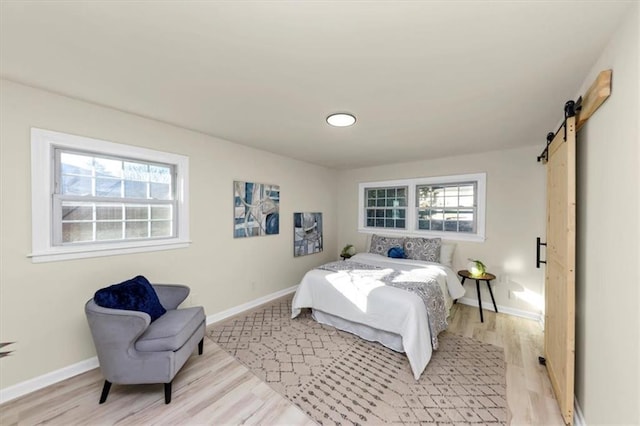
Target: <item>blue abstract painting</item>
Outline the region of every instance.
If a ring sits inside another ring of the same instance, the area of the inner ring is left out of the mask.
[[[240,238],[267,235],[279,234],[279,212],[280,190],[278,185],[274,185],[239,181],[234,181],[234,238]]]
[[[294,257],[317,253],[323,251],[323,234],[322,213],[316,212],[306,212],[302,213],[294,213]]]

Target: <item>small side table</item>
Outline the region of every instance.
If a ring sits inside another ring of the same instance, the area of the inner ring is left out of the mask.
[[[472,279],[476,281],[476,285],[478,301],[480,314],[481,322],[483,322],[483,312],[481,299],[480,286],[480,281],[485,281],[490,293],[494,308],[496,313],[498,313],[498,311],[494,297],[492,291],[490,282],[496,278],[496,276],[490,273],[485,273],[480,276],[474,276],[467,270],[461,270],[457,273],[462,279],[461,283],[463,286],[466,279]]]

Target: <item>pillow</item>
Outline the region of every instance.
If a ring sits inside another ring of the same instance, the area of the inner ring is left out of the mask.
[[[405,242],[404,247],[407,258],[417,260],[433,262],[438,262],[440,259],[441,238],[431,238],[433,239],[417,237],[419,238],[407,238]]]
[[[456,247],[456,245],[452,243],[442,243],[440,251],[440,259],[439,263],[452,268],[453,255]]]
[[[388,250],[387,256],[391,258],[398,258],[402,259],[406,258],[404,250],[402,247],[393,247]]]
[[[167,312],[160,302],[154,289],[149,282],[144,276],[137,276],[119,284],[115,284],[97,291],[94,296],[94,300],[96,304],[102,307],[114,309],[131,310],[144,312],[150,315],[152,322]]]
[[[390,248],[397,247],[403,247],[404,243],[404,237],[395,238],[397,237],[388,237],[376,235],[374,234],[372,237],[369,252],[372,253],[381,255],[386,257]]]

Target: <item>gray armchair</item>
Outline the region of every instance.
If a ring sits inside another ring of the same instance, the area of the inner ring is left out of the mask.
[[[105,308],[97,305],[92,298],[85,304],[85,311],[95,346],[101,370],[105,378],[103,389],[100,400],[101,404],[105,402],[112,384],[143,384],[164,383],[165,403],[169,404],[171,400],[171,385],[175,376],[198,345],[198,352],[202,355],[205,330],[205,316],[203,307],[177,308],[186,298],[190,291],[189,287],[181,285],[157,284],[153,286],[159,300],[167,312],[152,323],[148,313],[136,311]]]

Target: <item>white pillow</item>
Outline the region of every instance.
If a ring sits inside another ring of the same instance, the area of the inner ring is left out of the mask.
[[[448,243],[442,242],[440,250],[440,263],[448,267],[452,267],[453,255],[457,244],[452,243]]]

